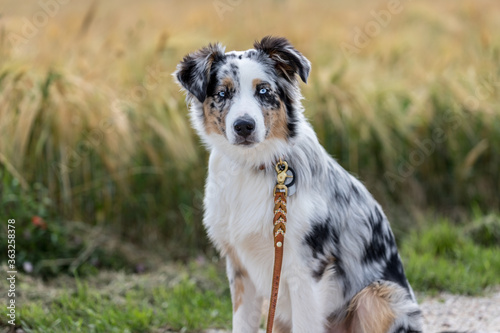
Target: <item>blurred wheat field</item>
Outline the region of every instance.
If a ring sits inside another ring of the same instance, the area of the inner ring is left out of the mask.
[[[255,40],[269,34],[285,36],[312,61],[313,67],[309,83],[303,87],[305,109],[323,145],[346,169],[360,177],[393,217],[396,231],[408,227],[421,212],[436,211],[462,219],[474,205],[487,212],[500,208],[500,66],[500,4],[496,1],[400,1],[398,13],[380,18],[381,11],[388,12],[389,1],[362,0],[347,2],[321,0],[307,3],[296,0],[252,1],[102,1],[57,3],[48,11],[37,1],[0,0],[0,173],[3,189],[13,188],[30,193],[35,183],[44,188],[51,202],[47,217],[58,216],[65,221],[80,220],[93,224],[109,224],[127,238],[144,242],[167,241],[175,256],[193,253],[207,245],[201,222],[201,203],[207,155],[189,124],[184,98],[170,76],[183,55],[211,42],[220,41],[230,49],[249,49]],[[355,46],[355,52],[346,52],[345,45]],[[356,31],[363,31],[362,44],[356,36]]]

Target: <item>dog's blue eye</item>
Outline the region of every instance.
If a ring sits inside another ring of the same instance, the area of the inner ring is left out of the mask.
[[[224,98],[226,94],[225,91],[220,91],[218,94],[219,97]]]
[[[261,88],[259,92],[259,94],[263,95],[267,93],[269,90],[266,88]]]

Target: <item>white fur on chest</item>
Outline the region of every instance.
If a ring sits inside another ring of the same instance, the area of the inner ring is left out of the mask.
[[[266,297],[270,290],[274,258],[273,237],[273,211],[274,205],[272,192],[276,181],[276,174],[253,168],[242,169],[238,164],[232,162],[222,154],[212,151],[209,163],[209,172],[207,180],[205,195],[205,212],[204,223],[209,236],[219,250],[223,252],[229,248],[236,252],[239,259],[249,274],[259,293]],[[321,198],[315,193],[307,193],[303,190],[288,198],[287,230],[285,239],[282,277],[296,276],[305,264],[302,260],[301,249],[304,245],[303,238],[308,230],[310,218],[314,213],[315,206],[311,203],[321,204]]]
[[[232,162],[224,156],[213,152],[210,158],[208,175],[205,194],[205,206],[206,210],[204,222],[209,231],[209,235],[214,237],[217,243],[222,242],[231,245],[238,245],[254,235],[265,236],[266,226],[272,225],[269,219],[272,219],[272,196],[273,180],[271,176],[260,170],[244,169]],[[211,229],[214,229],[214,235],[211,234]]]

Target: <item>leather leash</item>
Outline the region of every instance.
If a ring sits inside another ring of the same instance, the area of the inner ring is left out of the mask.
[[[286,220],[288,187],[284,184],[287,177],[288,163],[280,159],[275,168],[277,173],[277,184],[274,189],[274,216],[273,220],[274,228],[274,246],[275,250],[274,259],[274,265],[272,283],[272,287],[266,333],[272,333],[276,308],[277,304],[282,264],[283,254],[284,237],[286,230]]]

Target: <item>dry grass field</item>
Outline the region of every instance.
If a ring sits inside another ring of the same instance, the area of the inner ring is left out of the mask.
[[[183,98],[170,75],[183,55],[210,42],[220,41],[230,49],[248,49],[253,41],[267,34],[286,36],[313,62],[310,84],[303,86],[306,111],[325,147],[350,171],[362,179],[403,229],[409,213],[413,222],[421,210],[437,210],[463,220],[473,204],[485,211],[499,208],[500,120],[499,114],[500,62],[500,7],[496,1],[322,1],[310,2],[278,0],[262,2],[238,1],[99,1],[83,2],[55,0],[22,2],[2,0],[0,23],[0,163],[6,184],[14,178],[24,192],[37,183],[51,202],[49,210],[68,220],[113,224],[123,234],[153,241],[158,236],[181,240],[190,247],[204,244],[203,231],[199,226],[201,197],[206,157],[188,122]]]

